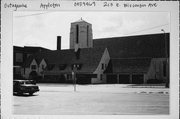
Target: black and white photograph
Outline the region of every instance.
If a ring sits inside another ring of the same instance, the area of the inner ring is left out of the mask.
[[[171,3],[167,4],[167,8],[165,8],[166,4],[158,2],[114,2],[85,2],[63,2],[53,1],[43,2],[39,1],[38,4],[26,2],[20,5],[21,2],[17,3],[9,3],[4,1],[3,6],[4,13],[2,15],[3,21],[7,26],[2,26],[2,34],[6,31],[7,35],[2,35],[1,59],[2,95],[2,114],[5,119],[39,119],[43,118],[48,119],[52,116],[52,119],[61,118],[70,119],[81,118],[110,118],[117,119],[122,118],[127,119],[131,118],[164,119],[178,119],[176,114],[177,110],[177,95],[179,95],[179,72],[177,72],[179,65],[179,50],[178,31],[176,25],[178,22],[175,20],[177,16],[172,8],[177,8],[175,4]],[[10,13],[7,9],[13,9]]]
[[[13,74],[13,95],[14,102],[13,107],[14,114],[59,114],[102,115],[140,114],[144,115],[149,114],[169,114],[169,41],[170,31],[169,27],[170,21],[170,14],[167,12],[38,12],[13,12],[13,53],[14,57]]]

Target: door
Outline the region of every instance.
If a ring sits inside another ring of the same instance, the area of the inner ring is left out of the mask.
[[[132,83],[135,84],[143,84],[144,82],[144,75],[142,74],[136,74],[132,75]]]
[[[107,83],[109,84],[113,84],[117,83],[117,75],[115,74],[111,74],[107,75]]]
[[[123,74],[119,75],[119,83],[122,84],[129,84],[130,82],[130,75],[126,74]]]

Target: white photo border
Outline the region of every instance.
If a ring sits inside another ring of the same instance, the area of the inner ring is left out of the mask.
[[[106,1],[95,1],[97,6],[91,7],[73,7],[75,1],[45,0],[36,0],[38,1],[32,0],[2,0],[1,5],[2,12],[1,13],[2,20],[1,23],[2,23],[1,27],[2,31],[1,30],[2,35],[1,48],[1,115],[2,119],[57,119],[61,118],[66,119],[76,119],[93,118],[110,119],[108,118],[117,119],[147,119],[179,119],[179,2],[177,1],[117,1],[120,3],[156,3],[159,5],[154,8],[127,8],[103,7],[103,3]],[[13,11],[82,11],[80,10],[87,11],[110,11],[129,12],[133,11],[134,12],[168,12],[171,14],[170,19],[170,77],[170,104],[170,115],[13,115],[12,108],[13,110],[12,104],[13,106],[12,94],[13,60]],[[43,9],[39,7],[40,3],[47,3],[50,2],[57,2],[61,4],[61,8],[55,8]],[[9,3],[16,4],[27,4],[27,8],[23,7],[24,8],[18,8],[5,6],[5,4],[11,4]],[[110,1],[113,2],[118,2],[116,1]]]

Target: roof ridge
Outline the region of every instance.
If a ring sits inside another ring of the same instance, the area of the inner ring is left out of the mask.
[[[119,36],[115,37],[110,37],[101,38],[91,39],[94,40],[98,40],[111,39],[112,38],[112,39],[116,38],[120,38],[133,37],[140,37],[145,36],[158,35],[162,35],[165,33],[156,33],[152,34],[143,34],[139,35],[141,34],[137,35],[125,36],[121,36],[117,37]],[[170,34],[168,31],[167,33],[164,34]]]
[[[154,57],[131,57],[129,58],[110,58],[113,59],[152,59]]]

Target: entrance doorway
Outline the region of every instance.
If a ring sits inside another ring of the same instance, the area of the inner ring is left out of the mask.
[[[132,83],[135,84],[143,84],[144,82],[144,78],[143,74],[134,74],[136,75],[132,75]]]
[[[117,76],[118,75],[114,74],[109,75],[111,74],[107,75],[107,83],[109,84],[113,84],[117,83]]]
[[[126,74],[123,74],[119,75],[119,83],[122,84],[129,84],[130,82],[130,75]]]

